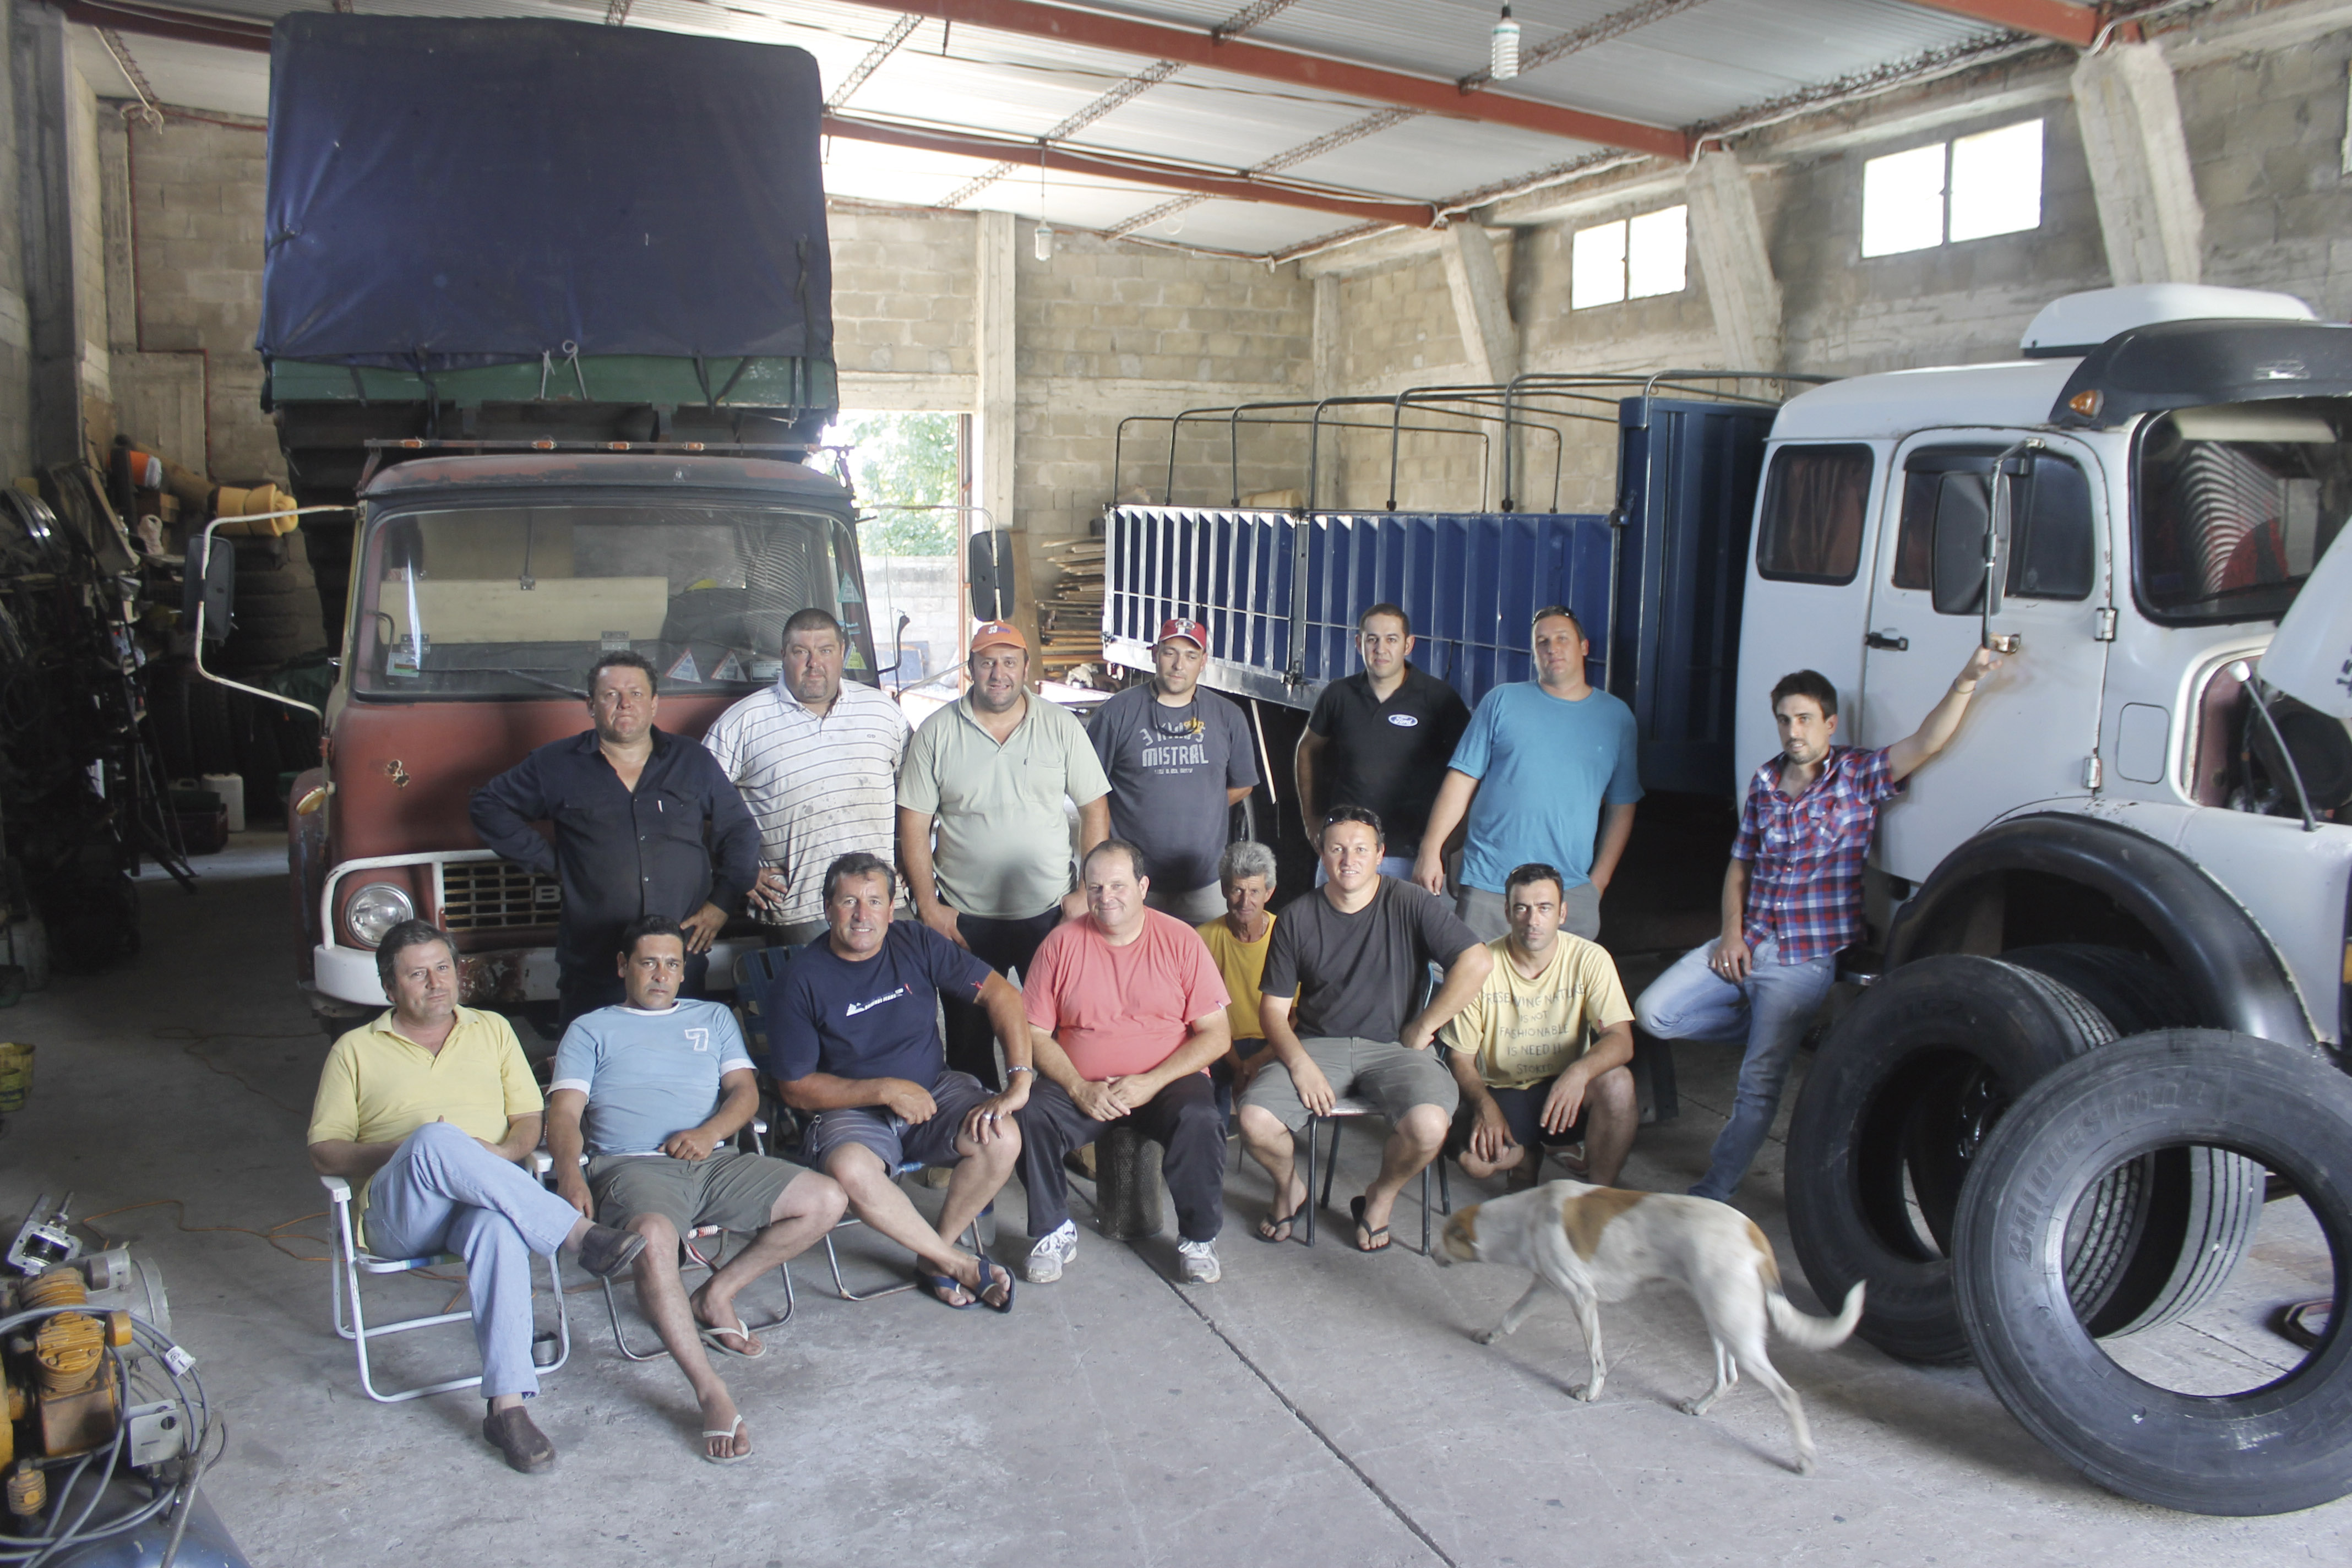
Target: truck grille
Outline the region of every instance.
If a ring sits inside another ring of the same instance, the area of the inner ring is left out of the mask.
[[[450,931],[491,930],[553,925],[562,907],[559,882],[503,860],[448,862],[443,868],[442,923]]]

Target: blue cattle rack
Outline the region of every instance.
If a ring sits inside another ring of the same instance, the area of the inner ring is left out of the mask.
[[[1642,774],[1650,788],[1727,795],[1734,785],[1731,745],[1739,611],[1748,532],[1773,409],[1757,404],[1634,395],[1619,402],[1619,500],[1610,513],[1287,511],[1231,508],[1118,506],[1108,512],[1104,637],[1111,660],[1144,669],[1160,624],[1177,615],[1205,619],[1211,631],[1209,684],[1225,691],[1293,708],[1310,708],[1324,684],[1353,672],[1355,620],[1370,605],[1391,601],[1408,611],[1417,640],[1413,662],[1453,685],[1473,704],[1496,684],[1532,679],[1529,630],[1535,610],[1558,603],[1573,609],[1592,642],[1589,678],[1633,707],[1642,740]]]

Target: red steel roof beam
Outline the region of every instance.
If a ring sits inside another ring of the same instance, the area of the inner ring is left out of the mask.
[[[1486,90],[1467,94],[1453,80],[1429,79],[1186,28],[1021,0],[851,0],[854,4],[902,13],[914,12],[987,30],[1040,37],[1149,58],[1167,59],[1454,118],[1489,122],[1678,160],[1688,157],[1688,138],[1681,132]]]
[[[2061,41],[2080,47],[2090,47],[2105,23],[2109,7],[2069,3],[2065,0],[1908,0],[1909,4]]]
[[[1424,227],[1434,226],[1438,214],[1430,204],[1360,199],[1238,175],[1223,175],[1151,161],[1081,153],[1059,146],[1048,149],[1034,142],[1010,142],[984,136],[903,126],[827,113],[823,127],[828,135],[919,150],[1081,174],[1238,200],[1324,212],[1383,224]]]

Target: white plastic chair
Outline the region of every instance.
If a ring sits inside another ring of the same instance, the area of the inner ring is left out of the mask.
[[[463,1267],[463,1259],[451,1254],[404,1258],[382,1258],[358,1244],[352,1217],[351,1184],[341,1176],[321,1175],[320,1179],[328,1194],[334,1218],[332,1272],[335,1329],[339,1336],[352,1342],[362,1386],[370,1398],[383,1403],[395,1403],[480,1385],[481,1373],[391,1392],[377,1389],[371,1364],[370,1342],[383,1336],[472,1320],[470,1309],[373,1324],[366,1322],[361,1297],[361,1277],[410,1273],[442,1266]],[[547,1258],[549,1289],[556,1305],[556,1329],[552,1335],[536,1335],[532,1344],[532,1359],[541,1372],[552,1372],[565,1365],[570,1352],[568,1313],[556,1256]],[[542,1150],[531,1155],[530,1169],[543,1179],[552,1163]],[[556,1348],[553,1360],[541,1363],[540,1349],[550,1342]]]

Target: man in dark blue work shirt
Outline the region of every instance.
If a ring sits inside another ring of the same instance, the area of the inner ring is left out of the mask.
[[[604,653],[589,673],[593,731],[542,746],[474,793],[469,817],[484,844],[509,861],[560,879],[563,895],[557,945],[562,1023],[622,1000],[622,984],[612,960],[622,928],[642,916],[656,914],[679,921],[689,953],[683,995],[700,996],[711,942],[757,879],[761,833],[735,786],[706,749],[655,728],[656,677],[649,662],[633,650]],[[553,847],[530,826],[541,819],[555,825]]]

